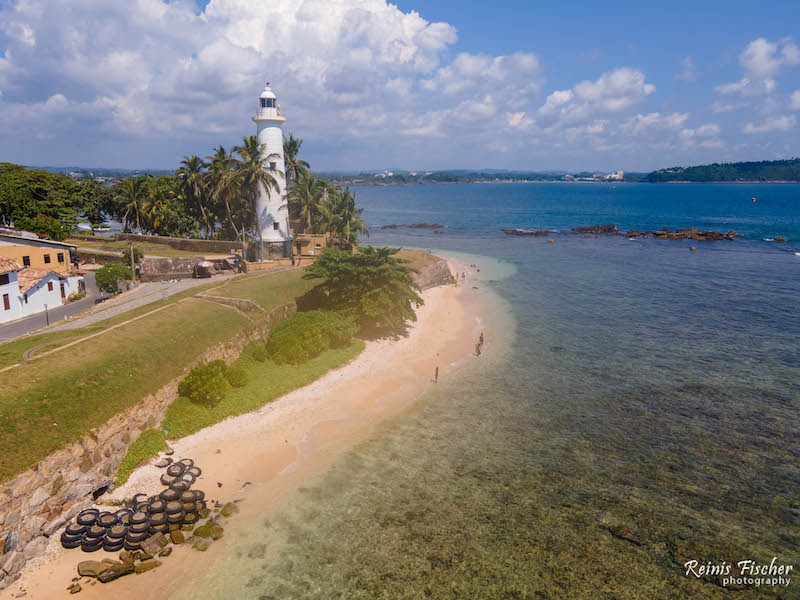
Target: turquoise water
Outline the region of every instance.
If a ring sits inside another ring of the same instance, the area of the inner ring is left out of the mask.
[[[424,396],[412,409],[383,425],[328,472],[230,542],[226,553],[196,587],[194,598],[536,598],[800,598],[800,579],[787,587],[749,586],[739,591],[684,574],[683,563],[778,559],[800,570],[800,319],[797,315],[800,278],[800,185],[619,185],[492,184],[356,188],[376,245],[403,245],[469,254],[481,270],[477,284],[498,313],[492,344],[484,356]],[[573,226],[608,222],[639,229],[693,226],[741,232],[744,240],[699,244],[692,254],[685,242],[553,234],[553,240],[504,236],[501,227],[566,229]],[[375,229],[376,224],[426,222],[444,223],[446,232]],[[785,245],[759,241],[777,234],[788,239]]]

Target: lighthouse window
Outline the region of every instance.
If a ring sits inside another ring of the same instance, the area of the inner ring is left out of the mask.
[[[266,101],[266,99],[260,99],[260,103],[262,108],[267,106]]]
[[[273,224],[273,228],[275,231],[279,230],[279,224],[274,222]]]
[[[275,171],[277,163],[273,161],[271,161],[270,164],[270,169]]]

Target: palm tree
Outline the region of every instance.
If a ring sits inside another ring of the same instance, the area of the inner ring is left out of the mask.
[[[204,171],[209,165],[197,155],[185,156],[181,163],[181,167],[175,172],[179,180],[179,195],[191,205],[196,204],[199,210],[200,217],[205,229],[205,237],[208,238],[214,227],[214,221],[212,213],[206,210],[204,199],[208,192],[207,179]]]
[[[156,232],[159,228],[163,214],[166,209],[168,200],[166,195],[163,190],[153,185],[147,201],[142,208],[142,212],[150,226],[151,232]]]
[[[136,229],[141,233],[142,229],[141,225],[143,221],[143,201],[146,191],[143,177],[132,177],[126,179],[121,182],[120,188],[114,200],[124,206],[123,221],[126,229],[135,224]]]
[[[298,159],[299,152],[303,142],[302,138],[295,138],[293,134],[289,132],[289,137],[284,136],[283,140],[284,152],[285,171],[287,179],[287,183],[296,181],[300,176],[304,176],[308,173],[309,165],[306,161]]]
[[[313,222],[316,217],[326,217],[330,211],[327,204],[328,185],[324,181],[317,179],[313,173],[307,173],[296,181],[289,193],[289,203],[290,211],[294,217],[305,220],[307,224],[307,233],[313,233]]]
[[[234,160],[232,154],[227,152],[224,147],[220,145],[211,156],[207,157],[210,162],[208,174],[210,190],[213,198],[225,206],[228,223],[233,230],[236,238],[240,239],[240,231],[236,226],[232,204],[240,194],[240,178],[237,172],[233,170]],[[241,231],[242,239],[244,234],[244,227]]]
[[[354,194],[350,191],[349,187],[342,190],[338,190],[333,199],[331,208],[333,229],[332,233],[347,243],[352,245],[358,242],[358,234],[370,235],[366,226],[360,215],[364,210],[356,208],[356,199]]]
[[[268,193],[270,189],[280,192],[280,187],[277,178],[283,177],[280,171],[267,164],[278,158],[277,154],[263,156],[263,144],[259,144],[256,136],[246,136],[242,138],[243,145],[234,147],[233,152],[239,157],[234,159],[234,168],[240,178],[244,202],[242,208],[251,230],[255,232],[261,242],[260,216],[256,211],[256,204],[262,185]]]

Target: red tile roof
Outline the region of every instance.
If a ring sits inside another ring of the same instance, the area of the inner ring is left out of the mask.
[[[7,273],[13,271],[18,271],[22,269],[20,265],[13,260],[8,258],[0,257],[0,274]]]
[[[42,269],[25,268],[18,272],[19,291],[22,293],[26,292],[43,279],[49,274],[52,273],[58,277],[58,273],[50,270]]]

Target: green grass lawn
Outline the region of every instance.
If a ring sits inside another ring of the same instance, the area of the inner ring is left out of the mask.
[[[230,283],[210,293],[218,296],[249,299],[254,301],[265,310],[269,311],[301,295],[314,286],[317,282],[302,279],[303,269],[294,269],[265,274],[260,273],[237,278]]]
[[[248,324],[247,318],[228,308],[200,301],[190,301],[178,304],[105,334],[0,374],[0,388],[3,392],[0,398],[0,482],[31,466],[52,452],[78,439],[116,414],[132,406],[176,377],[208,348],[227,340]]]
[[[169,246],[164,244],[150,243],[134,242],[134,246],[139,249],[147,255],[150,255],[175,258],[179,257],[202,256],[209,253],[178,250],[174,249]],[[97,250],[116,251],[121,252],[130,245],[130,242],[122,240],[116,241],[107,239],[103,240],[91,241],[75,239],[68,239],[67,242],[88,250]]]
[[[253,357],[255,343],[251,343],[234,364],[243,368],[248,374],[247,384],[239,388],[229,388],[227,395],[217,406],[211,408],[195,404],[185,398],[178,398],[170,406],[160,428],[146,431],[132,445],[117,474],[118,482],[124,483],[136,467],[149,459],[166,446],[166,439],[177,439],[190,435],[227,418],[253,411],[291,391],[311,383],[329,371],[345,364],[357,356],[364,348],[364,342],[355,339],[348,347],[329,350],[301,365],[278,365],[270,361],[258,362]]]

